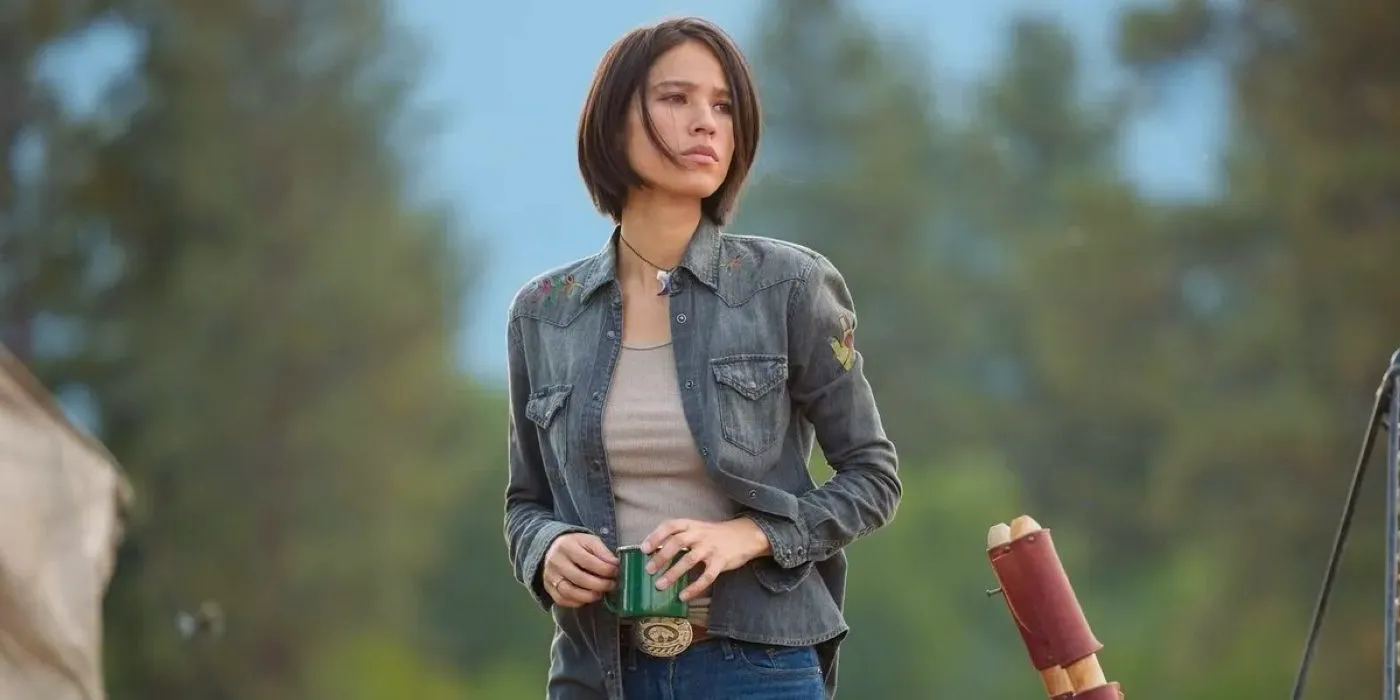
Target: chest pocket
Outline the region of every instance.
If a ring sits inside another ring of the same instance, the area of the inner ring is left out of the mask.
[[[726,442],[752,455],[758,455],[772,448],[785,433],[789,410],[784,389],[788,373],[786,356],[781,355],[759,354],[741,354],[711,360],[712,371],[718,385],[716,394],[718,417],[722,435]]]
[[[525,408],[526,417],[536,424],[543,438],[543,442],[553,454],[556,468],[562,468],[567,458],[567,425],[563,411],[573,388],[573,384],[555,384],[537,390],[529,395]],[[546,454],[546,465],[551,461]]]

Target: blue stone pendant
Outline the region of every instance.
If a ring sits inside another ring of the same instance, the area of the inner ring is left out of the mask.
[[[659,270],[657,272],[657,279],[660,284],[660,290],[657,296],[664,296],[672,293],[673,289],[672,283],[674,272]]]

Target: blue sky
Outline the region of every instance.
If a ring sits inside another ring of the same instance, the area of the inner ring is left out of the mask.
[[[428,52],[420,98],[438,117],[442,130],[426,153],[421,183],[429,195],[450,201],[490,255],[463,334],[463,364],[491,382],[503,374],[505,309],[514,290],[537,271],[596,251],[610,227],[593,211],[576,173],[574,134],[578,112],[598,57],[617,36],[636,25],[674,14],[701,14],[727,27],[744,44],[750,44],[754,15],[762,4],[753,0],[617,0],[601,3],[572,3],[559,0],[517,0],[505,3],[463,2],[459,0],[390,0],[398,19],[420,35]],[[884,27],[926,44],[940,91],[954,90],[993,68],[1004,47],[1005,24],[1020,13],[1033,12],[1057,18],[1079,38],[1092,81],[1104,85],[1115,78],[1110,58],[1114,25],[1126,3],[1121,0],[1076,0],[1072,3],[1047,3],[1042,0],[984,0],[946,4],[911,0],[865,0],[858,5]],[[1123,145],[1123,164],[1144,187],[1164,196],[1196,195],[1210,188],[1225,109],[1223,82],[1203,68],[1174,84],[1158,110],[1136,124]],[[54,50],[40,69],[63,86],[74,108],[86,109],[137,47],[118,30],[104,30]],[[784,232],[748,232],[782,237]]]

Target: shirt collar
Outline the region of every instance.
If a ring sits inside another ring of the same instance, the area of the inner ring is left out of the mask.
[[[713,290],[717,289],[721,238],[719,228],[706,217],[702,217],[677,267],[686,269],[700,281]],[[605,284],[616,280],[618,239],[620,235],[620,226],[616,226],[602,248],[588,262],[580,297],[586,301],[594,292]]]

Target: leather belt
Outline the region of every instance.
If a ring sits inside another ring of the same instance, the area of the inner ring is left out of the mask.
[[[634,637],[632,630],[633,623],[629,620],[623,620],[619,622],[620,636],[620,645],[625,648],[634,645]],[[697,643],[707,640],[711,638],[707,627],[691,624],[692,633],[691,646]]]

